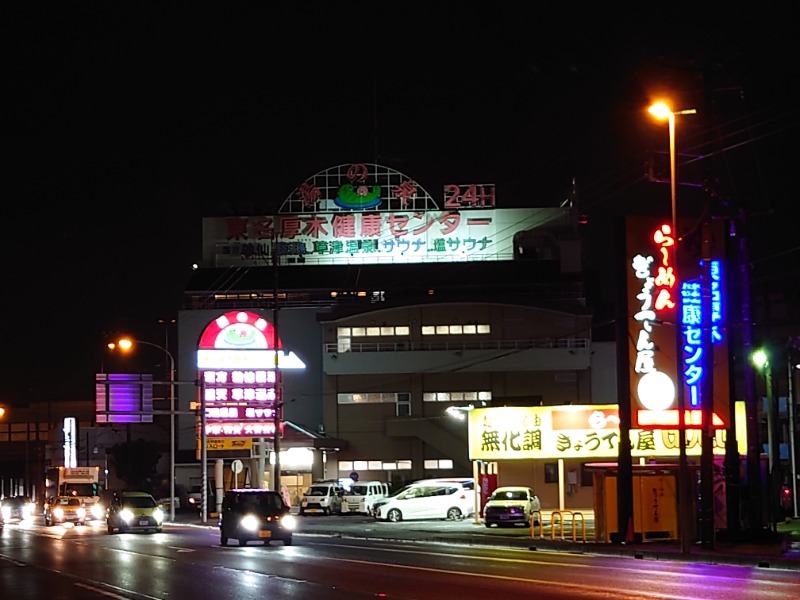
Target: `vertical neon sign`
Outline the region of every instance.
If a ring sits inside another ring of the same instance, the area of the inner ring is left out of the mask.
[[[659,256],[636,254],[631,263],[635,279],[641,282],[636,295],[637,310],[633,317],[639,327],[635,335],[635,353],[634,372],[640,377],[636,386],[637,396],[641,407],[648,410],[661,411],[672,408],[676,398],[676,385],[673,377],[658,368],[657,354],[658,345],[654,340],[657,329],[662,322],[678,321],[674,318],[670,318],[670,312],[674,315],[676,307],[675,299],[677,280],[673,263],[675,242],[670,224],[663,224],[649,236],[650,242],[655,242]]]
[[[700,395],[701,383],[704,376],[703,359],[702,335],[704,316],[702,312],[702,285],[700,279],[694,279],[683,283],[681,287],[682,309],[681,321],[683,329],[683,351],[682,368],[689,394],[689,406],[697,409],[700,405]],[[723,334],[720,326],[723,316],[723,302],[721,268],[721,261],[713,260],[710,265],[711,289],[711,334],[712,344],[720,344],[723,340]]]

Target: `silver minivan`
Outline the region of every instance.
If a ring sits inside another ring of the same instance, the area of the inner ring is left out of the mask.
[[[301,516],[307,514],[321,514],[328,515],[336,513],[341,514],[342,510],[342,498],[345,491],[343,486],[335,481],[314,481],[304,493],[300,504],[299,513]]]

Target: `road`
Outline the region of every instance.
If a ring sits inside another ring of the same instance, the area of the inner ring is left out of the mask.
[[[162,533],[107,535],[104,524],[82,527],[45,527],[39,518],[33,524],[5,525],[0,536],[0,597],[31,600],[160,599],[229,599],[356,600],[380,598],[410,600],[513,598],[561,599],[640,598],[679,600],[797,599],[800,595],[800,576],[791,571],[670,561],[652,562],[617,557],[432,543],[420,543],[301,533],[311,522],[303,518],[293,546],[250,544],[244,547],[220,547],[217,529],[168,524]],[[402,524],[377,524],[353,517],[311,517],[315,519],[342,519],[345,527],[395,527]],[[436,525],[447,529],[446,521]]]

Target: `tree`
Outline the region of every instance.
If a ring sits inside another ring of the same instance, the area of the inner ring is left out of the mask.
[[[115,444],[111,449],[111,453],[118,477],[125,482],[129,490],[148,489],[151,485],[151,479],[156,473],[156,468],[161,456],[157,444],[140,438],[134,441]]]

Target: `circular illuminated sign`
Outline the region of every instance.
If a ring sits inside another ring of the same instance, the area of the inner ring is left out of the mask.
[[[666,374],[660,371],[654,370],[643,375],[638,384],[637,389],[637,393],[641,405],[648,410],[660,411],[669,409],[674,403],[676,396],[676,390],[675,385],[671,378]]]

